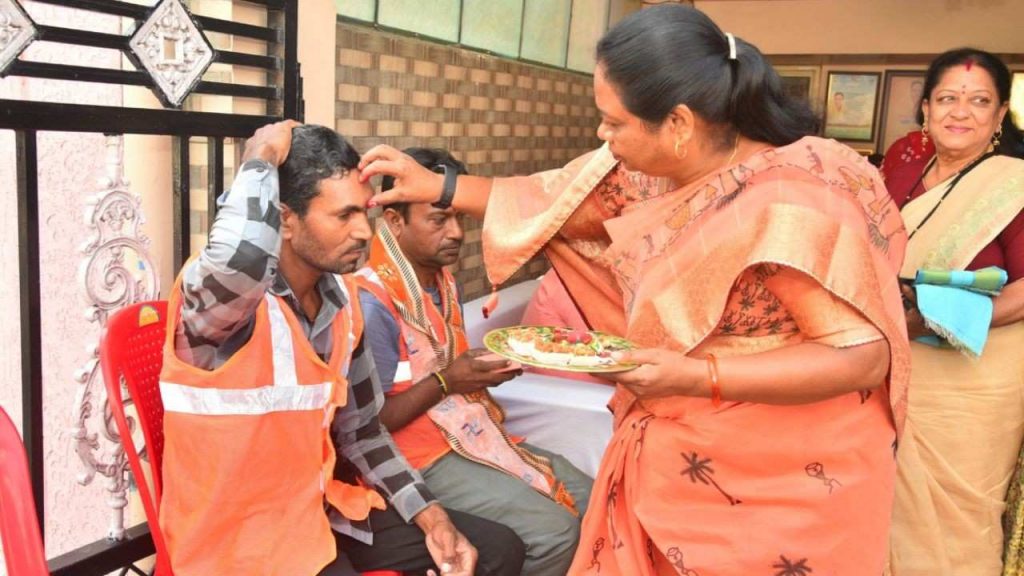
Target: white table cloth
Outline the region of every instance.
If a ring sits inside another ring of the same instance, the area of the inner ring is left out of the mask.
[[[526,437],[529,443],[562,455],[587,474],[593,476],[596,472],[602,455],[611,435],[612,417],[606,406],[614,390],[612,386],[525,372],[522,376],[491,389],[492,396],[504,407],[507,416],[506,427],[510,433]],[[470,346],[481,347],[483,335],[491,329],[519,324],[523,311],[539,282],[531,280],[499,291],[499,307],[489,320],[482,317],[481,308],[487,297],[464,303],[464,316]]]

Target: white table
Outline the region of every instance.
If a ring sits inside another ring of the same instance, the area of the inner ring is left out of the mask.
[[[527,372],[523,375],[491,390],[493,397],[504,407],[507,416],[506,427],[510,433],[526,437],[529,443],[562,455],[587,474],[594,476],[605,448],[611,436],[612,417],[606,406],[614,390],[611,386]],[[499,291],[499,307],[489,320],[482,317],[481,308],[487,297],[482,297],[464,304],[464,316],[470,346],[481,347],[482,337],[488,330],[519,324],[524,309],[539,282],[531,280]]]
[[[563,456],[584,472],[593,477],[596,473],[605,447],[610,439],[612,428],[612,417],[606,405],[614,389],[610,386],[526,372],[522,376],[490,390],[492,395],[506,410],[506,428],[511,434],[527,437],[527,442]]]

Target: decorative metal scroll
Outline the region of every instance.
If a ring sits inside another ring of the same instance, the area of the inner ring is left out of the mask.
[[[80,268],[80,280],[89,304],[85,311],[87,319],[99,325],[101,335],[105,328],[109,316],[121,308],[142,301],[159,298],[159,280],[148,251],[149,239],[141,232],[144,221],[140,197],[129,190],[129,183],[123,176],[123,135],[108,135],[106,139],[107,155],[106,174],[99,182],[99,191],[87,200],[87,221],[94,234],[81,248],[84,255]],[[107,478],[108,505],[111,509],[108,537],[117,540],[125,537],[124,510],[127,504],[128,480],[128,463],[108,403],[98,361],[98,342],[90,346],[91,359],[74,375],[78,385],[74,407],[74,424],[71,430],[76,451],[84,467],[77,479],[82,486],[91,483],[97,473]],[[128,398],[127,390],[122,388],[122,397]],[[134,420],[129,417],[129,424],[134,431]],[[91,431],[90,425],[95,426],[100,432]],[[101,443],[100,434],[106,441]]]
[[[36,38],[37,32],[32,20],[15,0],[0,0],[0,75],[1,77],[8,67],[27,46]]]

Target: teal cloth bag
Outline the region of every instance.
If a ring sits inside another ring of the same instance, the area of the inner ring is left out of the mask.
[[[998,295],[1008,279],[1007,273],[1001,268],[992,267],[972,272],[966,271],[918,270],[915,280],[917,306],[929,328],[939,336],[918,337],[917,341],[934,346],[950,345],[971,357],[979,357],[983,352],[991,322],[993,308],[992,297]]]

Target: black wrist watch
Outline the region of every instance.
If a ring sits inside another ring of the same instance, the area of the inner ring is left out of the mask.
[[[457,176],[457,170],[446,165],[442,165],[444,172],[444,179],[441,197],[435,202],[431,204],[438,209],[446,209],[450,207],[455,193]]]

